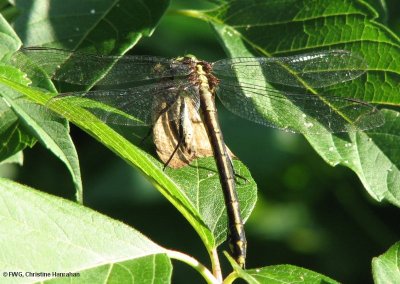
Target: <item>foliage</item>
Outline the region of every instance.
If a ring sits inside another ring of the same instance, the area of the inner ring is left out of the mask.
[[[32,281],[50,280],[56,282],[66,281],[95,282],[150,282],[165,283],[171,281],[171,258],[179,259],[193,267],[209,282],[219,282],[217,248],[227,239],[226,215],[215,164],[212,158],[199,159],[184,169],[163,171],[163,165],[155,158],[153,149],[139,144],[132,132],[111,127],[96,119],[82,120],[91,115],[83,109],[60,103],[52,107],[52,112],[46,111],[46,102],[57,91],[50,80],[44,81],[34,75],[38,70],[17,68],[9,63],[9,57],[22,46],[49,46],[105,54],[118,55],[126,53],[144,38],[152,35],[170,5],[168,1],[136,1],[122,0],[115,3],[108,1],[60,1],[56,0],[18,1],[13,5],[3,0],[0,4],[2,11],[0,18],[0,78],[1,110],[0,133],[1,141],[0,156],[2,163],[14,163],[22,160],[22,150],[39,142],[65,164],[73,180],[77,204],[29,188],[6,179],[0,179],[4,231],[2,261],[2,271],[39,271],[80,272],[80,277],[66,279],[42,276],[28,279]],[[300,1],[235,0],[231,1],[210,1],[207,6],[190,10],[171,10],[178,19],[197,18],[210,24],[228,56],[282,56],[331,49],[345,49],[361,55],[367,62],[367,72],[360,78],[349,83],[316,91],[380,105],[386,123],[379,128],[342,134],[322,133],[304,135],[314,149],[330,166],[341,165],[353,170],[373,200],[400,206],[400,164],[398,147],[400,136],[397,107],[400,103],[398,92],[400,85],[399,37],[387,26],[388,10],[383,1],[344,0],[326,1]],[[211,259],[214,276],[202,265],[191,257],[161,247],[127,226],[83,206],[83,193],[81,173],[77,152],[70,136],[68,120],[89,134],[130,165],[139,170],[188,221],[202,241]],[[243,271],[227,256],[234,271],[226,279],[227,284],[239,276],[250,283],[265,283],[302,281],[308,283],[337,283],[324,275],[294,265],[272,265]],[[237,185],[243,218],[248,220],[257,200],[256,184],[245,165],[240,160],[234,160],[235,171],[247,181]],[[372,267],[375,282],[394,282],[398,277],[398,243],[382,255],[374,259]],[[265,107],[263,115],[268,117],[273,110]],[[268,252],[262,256],[263,261],[268,260]],[[168,53],[175,49],[167,45]],[[155,42],[158,47],[164,43]]]

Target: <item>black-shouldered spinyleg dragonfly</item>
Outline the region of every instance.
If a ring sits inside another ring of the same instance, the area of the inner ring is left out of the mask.
[[[235,175],[231,158],[232,154],[226,147],[219,124],[215,102],[215,94],[227,109],[242,117],[261,124],[290,131],[308,134],[323,132],[344,132],[371,129],[384,123],[383,117],[376,107],[357,99],[340,97],[321,93],[315,90],[355,79],[365,73],[367,67],[362,57],[346,50],[333,50],[277,58],[251,57],[224,59],[211,63],[188,56],[171,59],[147,56],[104,56],[47,48],[34,47],[22,49],[12,57],[14,64],[22,68],[30,64],[38,66],[53,80],[75,85],[98,86],[95,90],[62,93],[51,99],[50,103],[62,100],[84,107],[104,122],[112,124],[139,126],[153,125],[154,139],[160,159],[167,165],[177,168],[187,164],[197,157],[213,155],[218,169],[228,216],[229,236],[232,254],[240,266],[245,267],[247,244],[235,186]]]

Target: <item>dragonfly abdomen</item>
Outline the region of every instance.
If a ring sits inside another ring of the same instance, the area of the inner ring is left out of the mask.
[[[197,78],[199,86],[200,100],[200,106],[208,135],[213,151],[219,173],[220,181],[224,196],[225,203],[227,211],[229,227],[229,238],[232,253],[237,262],[241,267],[245,267],[245,261],[247,249],[247,244],[243,222],[241,216],[237,194],[233,166],[227,150],[219,124],[215,102],[215,85],[218,81],[212,81],[214,76],[204,70],[203,66],[209,67],[200,62],[196,67]],[[211,82],[207,79],[211,78]]]

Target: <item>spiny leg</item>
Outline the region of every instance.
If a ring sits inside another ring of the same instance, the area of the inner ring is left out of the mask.
[[[179,140],[171,155],[168,159],[164,165],[163,170],[165,170],[165,169],[171,161],[174,156],[178,150],[182,145],[184,142],[185,138],[185,134],[184,125],[183,127],[184,121],[183,123],[184,118],[181,114],[179,120],[179,125],[178,134]],[[180,108],[180,113],[184,113],[185,105],[184,103],[183,103]]]
[[[231,157],[229,153],[227,153],[229,160],[233,170],[233,175],[234,173],[235,178],[239,178],[245,181],[245,182],[249,182],[249,180],[243,176],[237,173],[234,166],[232,157]]]

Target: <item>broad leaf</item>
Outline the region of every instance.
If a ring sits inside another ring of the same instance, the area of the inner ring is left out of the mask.
[[[0,150],[0,162],[14,155],[28,146],[32,147],[36,140],[22,129],[21,128],[17,115],[13,112],[8,103],[4,99],[0,99],[0,139],[1,143]],[[6,54],[14,51],[18,49],[20,45],[20,42],[16,34],[5,20],[0,13],[0,58],[3,58]],[[1,68],[0,75],[11,78],[23,84],[27,84],[28,82],[22,75],[15,70],[9,69],[5,70]]]
[[[400,283],[400,243],[398,242],[391,247],[388,251],[378,257],[373,258],[372,263],[372,269],[374,280],[374,282],[378,284],[383,283]]]
[[[224,201],[221,189],[218,173],[213,156],[208,158],[197,159],[189,166],[179,170],[167,169],[166,173],[175,181],[179,188],[199,214],[206,225],[207,229],[211,231],[213,238],[207,239],[210,244],[206,247],[212,249],[226,240],[227,226],[227,218]],[[245,221],[250,215],[255,205],[257,198],[257,188],[255,183],[252,179],[249,171],[240,161],[234,160],[235,173],[238,175],[236,179],[236,187],[240,204],[242,215]],[[204,229],[198,226],[194,229]],[[200,235],[204,235],[208,232],[204,232]]]
[[[12,52],[20,48],[21,43],[18,38],[14,31],[3,17],[1,13],[0,14],[0,59],[6,54],[10,52]]]
[[[74,182],[76,190],[76,196],[78,201],[82,202],[82,184],[78,159],[76,151],[72,141],[69,135],[69,128],[65,120],[48,111],[44,111],[44,108],[28,100],[21,98],[21,94],[3,85],[0,85],[0,93],[7,107],[6,112],[10,117],[14,117],[15,121],[11,128],[5,132],[2,136],[4,142],[8,141],[5,145],[4,157],[6,157],[23,149],[27,146],[33,146],[34,141],[38,140],[47,148],[55,154],[67,167],[70,172]],[[22,85],[28,85],[30,82],[22,72],[12,67],[4,66],[0,66],[0,75],[5,78],[9,79]]]
[[[57,1],[40,0],[33,2],[18,2],[16,6],[21,12],[15,23],[15,28],[25,45],[29,46],[48,45],[73,49],[82,48],[95,50],[105,53],[122,54],[134,45],[143,36],[151,33],[169,2],[156,0],[143,3],[139,1],[121,1],[117,3],[106,1]],[[77,191],[77,199],[82,202],[82,189],[77,155],[68,133],[68,127],[60,120],[49,121],[49,117],[40,117],[43,112],[32,105],[27,109],[32,110],[29,126],[31,131],[58,157],[66,164],[72,175]],[[38,70],[33,66],[29,66],[24,70],[34,81],[34,85],[50,90],[54,93],[54,88],[50,82],[41,80],[39,84],[35,81],[39,77],[35,74]],[[42,127],[43,119],[48,121],[47,129]],[[56,130],[60,125],[63,130]]]
[[[386,3],[386,1],[376,0],[365,0],[365,4],[368,4],[372,6],[378,13],[380,22],[387,24],[388,16],[388,6]]]
[[[400,164],[400,149],[394,145],[399,145],[400,141],[400,128],[399,119],[400,113],[392,110],[381,110],[385,117],[386,123],[381,127],[363,132],[356,132],[345,134],[335,135],[322,134],[317,137],[309,136],[307,138],[316,151],[331,165],[335,165],[339,163],[348,167],[357,173],[365,188],[373,198],[379,201],[386,200],[400,207],[400,178],[399,174]]]
[[[2,162],[13,156],[19,152],[27,147],[33,147],[36,141],[34,137],[21,130],[20,123],[16,121],[17,119],[12,112],[8,112],[4,115],[1,115],[2,120],[2,124],[0,127],[0,141],[2,141],[2,145],[0,147],[0,161]],[[9,120],[9,116],[13,115],[12,116],[12,123],[8,125]],[[3,122],[8,124],[3,124]]]
[[[68,125],[64,119],[50,112],[42,106],[39,105],[25,99],[18,99],[19,93],[5,87],[0,86],[1,95],[6,99],[8,103],[19,119],[19,123],[23,124],[24,133],[28,133],[40,142],[44,146],[50,150],[55,155],[66,165],[71,174],[76,190],[76,199],[81,202],[83,201],[82,190],[82,184],[79,163],[76,150],[69,135],[69,129]],[[22,139],[25,135],[21,135]]]
[[[63,281],[73,281],[89,283],[108,282],[120,283],[125,282],[152,283],[169,282],[171,275],[171,263],[165,254],[166,250],[152,242],[137,231],[119,222],[72,202],[46,194],[4,179],[0,179],[0,189],[1,202],[0,211],[3,233],[1,239],[1,270],[5,271],[40,272],[49,272],[51,276],[45,277],[26,277],[19,280],[39,281],[55,277],[51,272],[73,273],[79,272],[80,276],[63,278]]]
[[[23,130],[17,116],[10,107],[9,103],[5,99],[0,99],[0,139],[1,143],[0,150],[0,162],[14,155],[28,146],[32,147],[36,140],[33,136],[27,133]],[[20,41],[15,33],[0,13],[0,58],[2,58],[9,53],[18,49],[20,45]],[[27,84],[29,81],[24,78],[22,73],[12,69],[7,69],[7,71],[0,66],[0,75],[5,77],[12,78],[22,84]]]
[[[208,250],[211,251],[226,239],[227,222],[225,208],[215,165],[212,159],[207,159],[184,169],[161,171],[162,165],[152,157],[129,142],[132,137],[126,136],[127,140],[105,125],[99,125],[96,119],[86,119],[90,116],[88,112],[64,103],[52,109],[61,114],[88,132],[131,164],[137,166],[156,186],[185,216],[200,235]],[[109,10],[92,7],[95,11],[94,15],[104,19],[99,24],[91,21],[93,16],[88,14],[84,16],[90,24],[86,27],[89,33],[88,40],[93,30],[102,30],[104,24],[113,23],[119,27],[118,21],[122,18],[126,21],[130,21],[131,30],[125,30],[126,26],[121,26],[120,33],[129,32],[130,37],[132,46],[135,42],[133,38],[137,39],[151,32],[168,2],[147,1],[146,3],[135,1],[131,3],[122,0],[118,5],[114,6]],[[244,184],[239,186],[239,194],[243,204],[242,212],[244,219],[247,219],[255,203],[256,197],[256,187],[254,182],[244,166],[239,162],[235,162],[237,166],[237,171],[242,173]],[[35,85],[44,88],[55,91],[50,85],[43,84],[43,80],[37,81],[37,69],[27,61],[23,61],[16,64],[29,74]],[[103,45],[101,34],[96,34],[96,41],[100,42],[96,49],[106,53],[123,53],[122,46],[117,52],[109,49],[108,40]],[[49,96],[35,92],[38,96],[21,91],[39,104],[45,104]],[[68,44],[63,40],[50,45],[55,46],[61,45],[76,48],[86,47],[85,42],[78,46]],[[93,84],[108,69],[104,68],[99,73],[93,72]],[[47,44],[47,41],[37,42],[30,42],[27,36],[24,41],[28,41],[28,45]],[[83,11],[87,11],[87,5],[78,3],[72,9],[77,10],[80,5],[84,5]],[[144,4],[151,13],[143,14]],[[38,15],[45,13],[38,5]],[[56,24],[53,28],[58,29],[61,25]],[[64,59],[60,58],[59,64],[62,65]],[[126,15],[128,10],[132,10],[130,14]],[[22,56],[17,60],[25,60]],[[33,26],[32,33],[37,28]],[[211,174],[213,178],[206,178]],[[69,33],[74,28],[70,27]],[[68,68],[68,62],[64,67]],[[124,38],[119,35],[118,39]],[[69,12],[67,7],[65,13]],[[186,179],[180,177],[185,175]],[[78,30],[82,31],[82,27]],[[204,165],[204,169],[200,168]]]
[[[90,134],[130,164],[138,168],[173,205],[179,210],[195,229],[209,251],[214,250],[219,244],[225,240],[227,232],[227,220],[222,193],[215,163],[211,157],[195,161],[190,165],[178,170],[167,169],[163,172],[163,164],[151,155],[133,144],[126,138],[92,115],[88,111],[61,100],[52,105],[52,110],[57,113],[61,113],[69,120]],[[239,201],[243,205],[241,209],[243,220],[248,218],[256,202],[256,185],[245,166],[238,161],[234,161],[237,173],[238,187]],[[51,96],[39,90],[26,87],[5,79],[0,78],[0,82],[17,91],[39,104],[45,104]]]
[[[0,88],[0,94],[3,98],[1,104],[3,119],[2,118],[1,133],[2,149],[0,149],[1,159],[2,160],[14,154],[28,146],[32,147],[36,140],[38,140],[64,162],[71,173],[76,189],[77,200],[82,201],[82,185],[78,160],[76,151],[72,142],[69,136],[69,129],[64,121],[48,112],[38,111],[39,106],[31,102],[18,99],[21,95],[3,85]],[[5,57],[10,53],[17,50],[20,46],[20,41],[4,19],[0,16],[0,36],[6,38],[11,43],[7,44],[8,49],[1,49],[5,52],[0,57]],[[23,85],[28,85],[30,82],[21,71],[5,66],[0,66],[0,75],[13,81]]]
[[[169,1],[153,0],[148,1],[132,0],[110,1],[106,0],[92,1],[71,0],[67,1],[37,0],[39,1],[18,1],[16,6],[21,13],[15,23],[15,29],[25,46],[49,46],[67,49],[84,49],[96,50],[102,53],[122,54],[135,45],[142,36],[151,34],[158,21],[168,6]]]
[[[27,134],[25,131],[21,130],[20,123],[17,117],[5,100],[1,99],[0,102],[0,141],[2,142],[0,148],[0,161],[3,161],[14,155],[28,146],[31,147],[33,146],[36,140],[32,136]],[[0,93],[2,88],[0,86]]]
[[[210,21],[228,54],[233,57],[242,56],[282,56],[315,51],[339,49],[349,50],[365,59],[367,66],[366,74],[349,83],[319,90],[311,89],[305,84],[304,89],[316,95],[324,94],[356,99],[371,103],[391,105],[400,105],[400,98],[398,94],[400,87],[400,41],[392,32],[375,20],[378,15],[372,7],[362,1],[337,0],[333,1],[313,2],[299,0],[281,1],[257,0],[253,1],[235,0],[226,1],[214,10],[202,12],[192,11],[186,14]],[[331,134],[327,131],[319,131],[320,135],[305,134],[305,136],[322,157],[333,165],[341,164],[355,171],[371,195],[378,200],[385,199],[394,204],[400,206],[400,195],[398,191],[400,180],[400,162],[396,159],[398,146],[396,127],[398,129],[399,120],[393,119],[398,113],[383,111],[382,115],[388,120],[384,126],[364,132],[352,132],[347,135]],[[275,116],[276,112],[285,113],[293,113],[293,121],[301,121],[307,114],[294,108],[280,109],[281,105],[272,103],[259,108],[260,115],[271,121],[278,119],[278,125],[286,123]],[[377,154],[380,160],[385,162],[381,165],[376,165]],[[374,149],[372,153],[366,149]]]
[[[290,265],[275,265],[261,268],[246,270],[239,273],[240,277],[247,281],[247,283],[252,284],[257,284],[266,283],[270,284],[279,283],[306,283],[308,284],[313,283],[318,284],[316,283],[326,284],[331,283],[333,284],[338,282],[328,277],[313,271],[303,268]]]
[[[228,276],[227,279],[233,280],[233,278],[240,278],[244,279],[247,283],[252,284],[257,284],[266,283],[270,284],[279,283],[316,283],[326,284],[331,283],[333,284],[340,283],[328,277],[313,271],[304,268],[291,265],[276,265],[253,269],[244,270],[240,268],[232,258],[228,255],[226,255],[229,261],[234,268],[235,272]]]
[[[17,164],[22,166],[23,164],[23,155],[22,151],[19,151],[19,152],[0,162],[0,165],[7,164]]]

